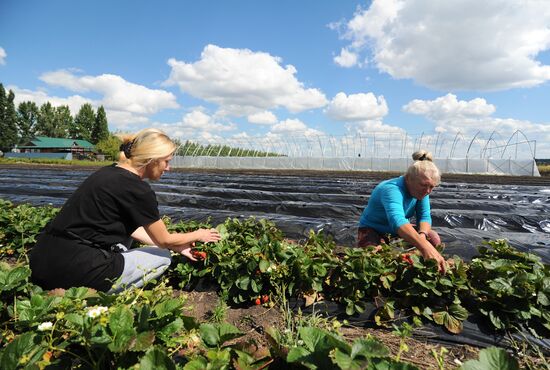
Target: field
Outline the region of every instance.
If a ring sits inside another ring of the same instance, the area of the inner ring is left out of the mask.
[[[204,246],[209,258],[199,265],[177,264],[165,287],[160,284],[154,294],[161,298],[167,296],[171,285],[177,289],[172,294],[187,295],[185,313],[203,321],[232,323],[246,334],[238,340],[241,350],[271,359],[270,368],[278,368],[276,357],[267,350],[274,348],[273,335],[265,335],[268,327],[279,328],[283,334],[290,330],[289,338],[282,335],[287,348],[306,348],[311,333],[297,327],[321,327],[324,333],[338,333],[350,342],[368,333],[380,339],[391,352],[385,359],[389,361],[403,360],[419,368],[455,368],[457,359],[463,362],[478,356],[479,349],[502,340],[500,346],[525,354],[529,350],[518,345],[524,341],[507,341],[503,335],[486,335],[466,320],[458,307],[450,309],[456,297],[462,299],[462,305],[472,311],[462,294],[482,287],[467,285],[479,280],[484,269],[476,269],[479,256],[478,246],[485,240],[507,239],[519,252],[509,248],[506,244],[493,244],[502,260],[524,259],[527,265],[548,270],[550,224],[547,218],[549,207],[550,179],[470,176],[446,176],[432,198],[434,224],[446,244],[445,255],[458,255],[462,261],[451,274],[452,288],[431,270],[429,264],[414,255],[410,263],[400,257],[404,252],[400,244],[391,245],[379,253],[348,248],[354,244],[356,222],[372,188],[379,180],[392,174],[355,174],[271,173],[251,173],[173,172],[154,185],[162,212],[172,218],[171,228],[184,229],[206,222],[214,225],[223,224],[227,235],[226,242],[214,247]],[[50,204],[58,207],[90,171],[82,168],[60,171],[54,168],[22,168],[0,167],[0,197],[16,203],[26,202],[39,206]],[[350,284],[358,284],[341,273],[367,257],[369,261],[378,261],[377,280],[362,276],[357,289],[350,290]],[[489,326],[503,324],[502,330],[517,332],[517,322],[493,309]],[[524,365],[548,366],[539,353],[530,351],[531,357]],[[412,270],[427,287],[412,285],[403,290]],[[424,290],[442,292],[445,304],[428,299]],[[544,299],[531,301],[525,296],[532,310],[546,310]],[[227,254],[247,263],[223,268]],[[267,271],[271,264],[290,267],[279,275]],[[386,298],[373,310],[366,297]],[[155,342],[171,349],[172,342],[158,337]],[[387,320],[392,313],[390,302],[394,303],[395,328]],[[532,282],[536,297],[547,289]],[[260,277],[245,281],[241,277],[250,275],[249,268]],[[547,339],[535,340],[542,349],[549,348]],[[232,347],[229,355],[235,362],[239,351]],[[252,239],[237,241],[236,236],[248,233]],[[262,297],[269,296],[268,301],[255,305],[256,297]],[[423,320],[423,325],[415,329],[413,317]],[[532,319],[521,323],[538,330]],[[323,333],[324,342],[340,343]],[[268,257],[269,264],[262,263],[257,253]],[[307,300],[318,300],[315,306],[304,306]],[[235,335],[227,335],[229,345],[236,342]],[[4,255],[5,259],[13,265],[17,258]],[[488,252],[482,266],[492,263]],[[298,296],[288,292],[291,281]],[[144,307],[141,297],[130,297]],[[275,223],[257,224],[261,218]],[[188,356],[183,347],[179,349],[181,357]],[[383,280],[382,276],[394,276],[396,280]],[[250,240],[263,240],[265,235],[266,243],[254,243]],[[197,347],[196,355],[208,355]],[[332,271],[331,281],[327,282],[327,271]],[[298,314],[297,305],[305,312],[303,316]],[[156,303],[152,296],[147,295],[150,304]],[[144,349],[133,349],[139,353],[149,353]],[[211,328],[207,327],[200,331],[201,336]],[[229,284],[220,290],[220,282]],[[124,357],[110,356],[111,361]],[[376,321],[389,327],[376,326]],[[486,276],[485,280],[500,278]],[[534,254],[542,259],[537,263]]]

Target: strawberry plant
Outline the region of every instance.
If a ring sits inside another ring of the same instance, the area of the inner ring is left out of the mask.
[[[283,242],[282,233],[270,222],[266,220],[257,221],[251,218],[243,221],[236,219],[229,219],[223,224],[218,226],[222,239],[219,243],[204,246],[208,251],[208,263],[205,268],[209,276],[216,281],[224,292],[237,304],[252,303],[262,294],[269,294],[271,287],[270,280],[288,277],[289,266],[273,258],[277,255],[284,255],[287,248],[287,243]]]
[[[479,360],[470,360],[464,363],[458,370],[476,370],[480,369],[487,370],[519,370],[520,368],[517,360],[510,356],[504,349],[495,347],[490,347],[479,351]]]
[[[291,249],[295,255],[293,259],[287,261],[292,263],[292,270],[291,274],[294,279],[294,284],[289,287],[294,289],[299,292],[303,292],[307,293],[311,291],[315,293],[322,292],[326,290],[330,282],[329,276],[339,263],[339,259],[335,255],[335,243],[329,238],[320,232],[316,233],[311,229],[308,238],[303,245],[296,245]]]
[[[192,220],[174,222],[168,216],[163,216],[162,219],[165,224],[170,232],[178,232],[185,233],[196,230],[202,228],[211,228],[210,219],[208,219],[204,222]]]
[[[350,248],[346,250],[342,259],[331,275],[329,283],[331,288],[329,296],[345,305],[347,314],[352,315],[357,312],[363,312],[365,308],[365,303],[370,300],[387,294],[390,290],[396,278],[395,274],[396,264],[395,258],[390,252],[390,246],[384,245],[382,251],[374,252],[372,248]]]
[[[174,256],[175,268],[168,273],[171,284],[186,284],[201,277],[212,281],[236,304],[274,305],[282,297],[301,295],[311,302],[317,298],[331,299],[344,304],[348,315],[363,311],[367,302],[374,300],[380,307],[375,318],[381,325],[385,319],[393,320],[397,309],[414,316],[415,324],[422,318],[443,326],[452,333],[460,332],[463,320],[468,316],[464,301],[470,311],[486,317],[495,329],[504,331],[528,328],[534,334],[548,337],[550,333],[550,267],[533,254],[519,252],[503,241],[495,241],[479,249],[481,254],[468,265],[456,256],[445,275],[438,273],[434,261],[426,260],[414,253],[399,253],[400,242],[393,242],[376,252],[371,249],[345,249],[340,258],[336,257],[335,244],[321,233],[310,232],[309,237],[300,244],[285,240],[281,231],[270,221],[250,219],[229,219],[217,227],[222,237],[219,243],[196,243],[194,250],[199,261],[181,263],[183,256]],[[152,290],[136,289],[112,297],[83,288],[46,293],[28,282],[30,272],[27,266],[2,264],[0,268],[0,318],[2,325],[0,352],[4,353],[0,365],[26,366],[33,363],[43,367],[49,364],[77,364],[87,367],[108,365],[126,367],[139,363],[172,360],[173,356],[202,356],[204,361],[224,361],[228,355],[232,363],[239,362],[243,368],[253,367],[254,359],[234,348],[227,352],[223,348],[202,350],[197,343],[197,324],[178,313],[182,303],[164,283]],[[0,201],[0,254],[10,261],[23,258],[46,223],[58,211],[50,207],[13,206],[10,202]],[[169,230],[186,232],[211,225],[194,221],[173,223],[166,217]],[[338,347],[339,360],[353,362],[356,358],[343,347]],[[336,362],[336,348],[329,356]],[[297,349],[297,356],[304,351]]]
[[[482,315],[487,317],[494,328],[498,330],[515,329],[525,326],[536,335],[542,335],[546,337],[550,336],[550,265],[543,264],[538,256],[533,254],[520,252],[511,247],[505,240],[497,240],[488,243],[479,249],[480,255],[472,260],[471,267],[471,283],[474,289],[472,293],[475,300],[475,309]]]
[[[128,290],[116,296],[99,293],[87,288],[72,288],[65,291],[61,290],[48,294],[44,292],[36,292],[29,297],[17,299],[8,309],[11,317],[9,324],[18,332],[26,333],[15,337],[5,348],[1,359],[0,368],[14,368],[21,364],[21,358],[26,359],[27,363],[35,363],[40,366],[54,364],[64,368],[78,364],[93,368],[128,367],[143,360],[144,352],[148,352],[155,343],[164,345],[162,351],[171,364],[170,351],[175,352],[187,344],[188,331],[198,327],[193,320],[180,314],[185,301],[173,297],[172,290],[161,284],[153,290]]]
[[[445,274],[439,273],[435,260],[425,260],[417,254],[411,254],[399,258],[396,278],[391,295],[394,301],[392,308],[399,308],[410,309],[416,315],[425,318],[443,326],[452,333],[460,333],[462,329],[462,323],[468,316],[468,312],[462,305],[460,296],[469,290],[467,271],[467,267],[460,258],[455,256]]]
[[[14,206],[11,202],[0,199],[0,256],[4,258],[14,258],[18,260],[22,258],[26,261],[27,249],[36,243],[36,238],[51,219],[58,213],[59,209],[50,206],[36,207],[26,204]]]
[[[287,348],[283,340],[283,335],[276,330],[270,330],[269,335],[274,356],[283,356],[287,363],[298,364],[311,369],[351,369],[356,370],[363,369],[414,370],[418,367],[390,358],[390,350],[377,340],[369,336],[357,339],[350,344],[338,335],[316,327],[300,327],[298,331],[298,339],[297,344]]]

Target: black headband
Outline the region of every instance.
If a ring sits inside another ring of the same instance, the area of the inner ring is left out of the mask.
[[[131,156],[131,152],[134,142],[133,140],[125,143],[121,144],[119,150],[124,152],[126,158],[130,158]]]

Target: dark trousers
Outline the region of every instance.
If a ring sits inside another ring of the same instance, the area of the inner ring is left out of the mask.
[[[366,227],[358,227],[358,241],[357,246],[359,247],[376,246],[385,243],[385,244],[389,243],[390,234],[382,234],[372,228]],[[428,240],[432,245],[436,246],[442,243],[439,235],[434,230],[430,230],[428,234]]]

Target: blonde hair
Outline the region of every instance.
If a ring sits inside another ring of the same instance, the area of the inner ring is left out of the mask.
[[[424,150],[420,150],[412,153],[412,158],[415,162],[407,169],[405,176],[411,179],[416,179],[422,175],[426,176],[432,180],[438,185],[439,185],[441,179],[441,175],[439,170],[433,162],[433,158],[432,153]]]
[[[123,134],[118,136],[122,142],[119,155],[119,162],[124,163],[128,163],[138,168],[143,167],[150,163],[151,161],[166,157],[174,153],[176,149],[176,144],[161,130],[153,128],[148,128],[140,131],[135,134]]]

